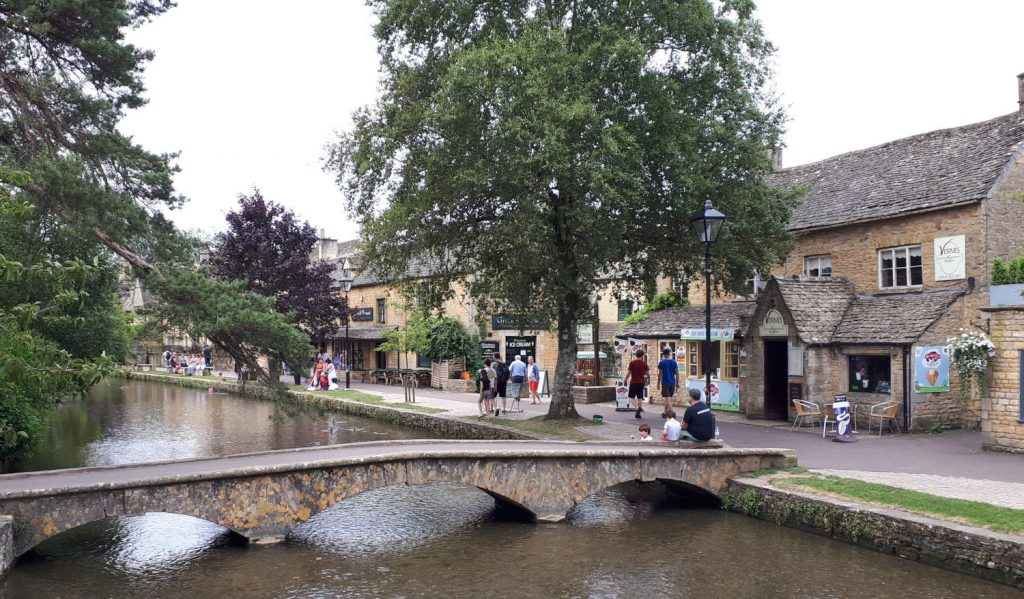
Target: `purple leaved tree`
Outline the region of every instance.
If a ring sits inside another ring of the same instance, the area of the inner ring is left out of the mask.
[[[331,274],[333,267],[329,262],[312,260],[311,253],[317,241],[315,230],[309,223],[298,221],[292,211],[274,202],[265,200],[255,188],[250,196],[239,194],[239,208],[227,214],[228,229],[217,236],[212,252],[211,261],[215,273],[220,279],[244,281],[249,290],[275,299],[275,309],[286,314],[305,331],[318,346],[348,318],[347,299],[332,288]]]

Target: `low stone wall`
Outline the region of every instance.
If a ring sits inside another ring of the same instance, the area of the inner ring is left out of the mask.
[[[479,422],[472,422],[438,414],[428,414],[382,405],[368,404],[320,393],[300,391],[288,391],[285,400],[302,405],[327,409],[338,412],[431,431],[445,437],[464,439],[510,440],[548,439],[544,435],[523,433],[510,428]],[[194,388],[205,389],[212,388],[215,392],[230,393],[266,400],[274,399],[265,387],[253,384],[243,385],[233,382],[224,382],[185,377],[174,377],[134,372],[128,372],[124,375],[129,379],[172,384]]]
[[[474,393],[477,389],[476,382],[471,380],[453,379],[441,379],[441,389],[446,392],[469,393]]]
[[[615,401],[615,386],[574,386],[572,389],[573,401],[577,404],[589,404]]]
[[[991,580],[1024,589],[1024,537],[1006,534],[849,501],[775,489],[761,479],[731,479],[722,495],[724,509],[778,524],[811,532],[946,569]]]

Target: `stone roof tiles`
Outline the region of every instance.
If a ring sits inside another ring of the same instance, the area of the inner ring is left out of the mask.
[[[625,327],[617,336],[621,338],[629,337],[638,338],[678,338],[682,328],[700,328],[705,326],[705,306],[701,304],[670,308],[650,312],[644,320]],[[738,334],[742,334],[747,322],[755,311],[756,303],[752,301],[712,304],[712,326],[718,328],[735,328]]]
[[[924,292],[856,297],[844,315],[832,337],[834,343],[903,345],[915,342],[946,310],[965,290],[961,287]]]
[[[986,198],[1001,179],[1014,159],[1024,148],[1024,125],[1016,113],[972,125],[929,132],[772,173],[767,178],[768,185],[779,188],[808,187],[801,204],[793,212],[789,225],[792,231],[848,224],[978,201]]]
[[[789,311],[792,315],[800,338],[807,343],[827,343],[855,297],[853,286],[847,279],[839,277],[791,279],[778,278],[769,283],[777,286]]]

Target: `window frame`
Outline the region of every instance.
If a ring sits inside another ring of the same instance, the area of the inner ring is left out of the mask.
[[[914,289],[924,287],[924,267],[923,244],[910,244],[908,245],[881,248],[877,250],[878,288],[883,290]],[[916,268],[920,269],[920,283],[914,284],[912,275],[914,267],[911,263],[911,252],[914,248],[919,252],[920,263]],[[883,269],[883,255],[886,251],[892,253],[892,269]],[[900,267],[896,266],[897,254],[900,250],[906,252],[906,266]],[[883,283],[883,274],[884,270],[892,270],[892,285],[886,287]],[[897,283],[899,270],[905,270],[907,283],[901,286]]]
[[[617,321],[622,322],[629,316],[636,312],[634,300],[630,299],[619,299],[617,302]],[[626,307],[627,311],[625,313],[622,309]]]
[[[893,392],[892,388],[893,382],[893,363],[892,356],[888,354],[847,354],[847,371],[848,375],[847,392],[856,393],[862,393],[876,395],[885,395],[892,396]],[[869,381],[876,382],[871,390],[858,388],[854,390],[854,385],[857,380],[854,374],[854,364],[856,360],[861,360],[865,361],[865,368],[869,371],[870,375]],[[880,369],[867,365],[871,361],[879,361],[884,359],[888,364],[888,374],[889,380],[884,381],[888,387],[888,391],[879,391],[879,384],[883,380],[879,378],[875,378]]]
[[[377,324],[386,324],[386,299],[377,299],[376,301],[378,314],[377,319]]]
[[[832,277],[832,265],[831,254],[817,254],[804,257],[804,276],[811,277]],[[810,266],[811,261],[817,263],[815,267],[819,273],[818,275],[813,275],[809,274],[811,269]],[[828,259],[828,274],[821,274],[825,267],[821,264],[823,259]]]

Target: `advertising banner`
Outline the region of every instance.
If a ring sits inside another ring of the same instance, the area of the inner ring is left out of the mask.
[[[950,359],[948,346],[915,346],[914,351],[914,391],[920,393],[927,393],[946,392],[950,390]]]
[[[711,328],[711,341],[733,341],[736,331],[732,328]],[[707,332],[705,328],[682,328],[680,335],[680,339],[687,340],[705,340]]]
[[[704,380],[687,380],[687,389],[696,389],[701,392],[702,398],[708,405],[714,409],[728,411],[739,411],[739,388],[738,383],[730,381],[724,381],[712,380],[710,394],[710,402],[708,402],[707,394]]]

